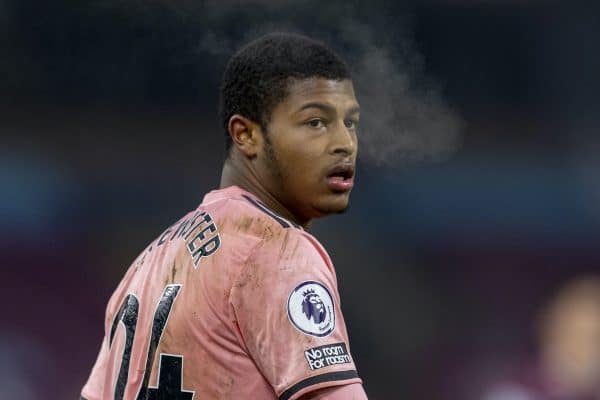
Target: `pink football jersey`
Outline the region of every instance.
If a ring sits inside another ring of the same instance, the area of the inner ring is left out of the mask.
[[[104,325],[105,334],[97,360],[81,396],[88,400],[127,400],[287,399],[296,399],[308,392],[325,387],[361,383],[351,356],[346,328],[341,310],[335,271],[328,254],[315,238],[300,227],[274,213],[250,193],[234,186],[208,193],[199,207],[168,228],[142,252],[130,267],[109,301]]]

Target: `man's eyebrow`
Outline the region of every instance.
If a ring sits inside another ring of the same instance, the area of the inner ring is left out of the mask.
[[[336,108],[328,104],[319,102],[310,102],[305,104],[296,112],[300,112],[306,109],[312,108],[316,108],[320,109],[325,112],[334,113],[336,112]],[[355,106],[351,108],[345,113],[350,114],[358,113],[360,110],[360,106]]]
[[[360,106],[355,106],[351,108],[347,111],[347,114],[352,114],[359,113],[360,111]]]

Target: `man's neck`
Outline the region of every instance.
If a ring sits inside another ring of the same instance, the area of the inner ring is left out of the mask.
[[[303,221],[298,218],[290,211],[262,184],[252,168],[246,165],[240,160],[236,160],[235,156],[231,156],[224,162],[220,184],[220,188],[223,188],[234,185],[253,194],[257,197],[269,208],[281,216],[296,223],[306,229],[311,221]]]

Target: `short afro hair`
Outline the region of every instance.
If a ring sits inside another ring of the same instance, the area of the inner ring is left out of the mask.
[[[335,80],[351,79],[348,66],[333,50],[323,43],[301,35],[289,33],[270,33],[249,43],[232,56],[225,69],[220,88],[219,112],[226,139],[226,154],[228,154],[233,142],[228,131],[229,120],[234,114],[239,114],[259,124],[264,131],[267,127],[271,113],[277,104],[284,100],[287,95],[287,89],[291,79],[303,79],[318,77]]]

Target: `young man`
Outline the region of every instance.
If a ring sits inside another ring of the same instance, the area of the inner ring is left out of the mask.
[[[232,57],[226,69],[221,88],[221,115],[227,138],[227,158],[224,164],[220,189],[208,193],[199,207],[160,234],[131,266],[108,303],[105,324],[105,337],[96,363],[81,396],[85,399],[147,400],[270,399],[367,399],[351,355],[338,292],[335,270],[325,250],[315,238],[305,231],[312,219],[345,210],[353,184],[356,155],[359,108],[346,65],[325,45],[302,36],[287,34],[271,34],[253,41]]]

